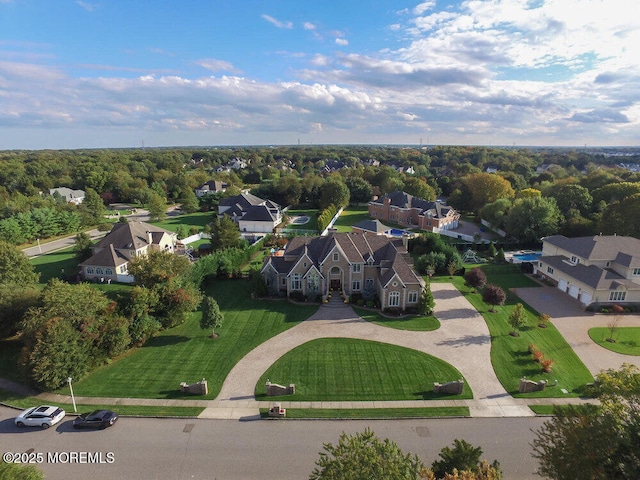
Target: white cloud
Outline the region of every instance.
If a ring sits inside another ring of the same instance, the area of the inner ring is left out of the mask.
[[[305,30],[309,30],[312,31],[317,29],[316,25],[310,22],[306,22],[302,25]]]
[[[349,43],[347,39],[341,38],[336,38],[335,41],[336,44],[340,46],[347,46]]]
[[[87,11],[92,12],[98,9],[100,5],[96,3],[90,3],[79,0],[76,0],[76,4],[78,5],[82,8]]]
[[[418,15],[422,15],[425,11],[429,10],[435,7],[436,3],[435,0],[429,0],[424,2],[417,5],[413,10],[414,14]]]
[[[215,59],[203,59],[195,61],[195,63],[203,68],[204,68],[213,72],[218,72],[223,71],[231,73],[242,73],[239,69],[235,68],[232,63],[223,60]]]
[[[260,16],[265,20],[277,27],[283,29],[289,29],[293,28],[293,23],[289,21],[281,21],[269,15],[265,14],[264,14]]]

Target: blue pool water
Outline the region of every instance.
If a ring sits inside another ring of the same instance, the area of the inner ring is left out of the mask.
[[[522,262],[534,262],[538,260],[538,258],[542,255],[539,253],[528,253],[524,254],[514,254],[513,257],[518,259]]]
[[[405,233],[403,230],[395,229],[391,229],[390,232],[391,235],[396,236],[401,236]]]

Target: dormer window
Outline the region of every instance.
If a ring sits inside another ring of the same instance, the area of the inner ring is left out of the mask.
[[[572,256],[571,258],[571,262],[575,264],[576,264],[580,263],[580,259],[576,256]]]

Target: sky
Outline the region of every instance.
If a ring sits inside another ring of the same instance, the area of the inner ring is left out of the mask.
[[[640,146],[640,18],[632,0],[508,0],[428,1],[387,0],[0,0],[0,150],[240,145],[403,144],[420,145],[563,146]]]

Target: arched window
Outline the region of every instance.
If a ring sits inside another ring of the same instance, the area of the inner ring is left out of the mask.
[[[389,293],[389,307],[395,307],[399,306],[399,300],[400,296],[399,292],[395,291]]]

